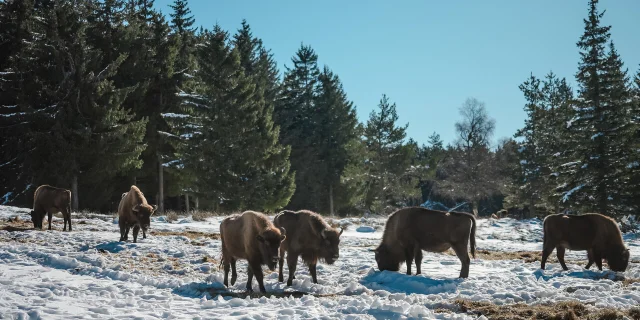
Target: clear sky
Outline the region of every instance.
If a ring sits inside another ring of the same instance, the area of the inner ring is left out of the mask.
[[[424,144],[432,132],[438,132],[447,144],[455,139],[454,123],[459,119],[458,109],[467,97],[474,97],[485,102],[490,116],[496,119],[495,139],[512,136],[523,124],[525,115],[523,111],[524,99],[518,87],[530,74],[542,77],[551,70],[574,83],[579,57],[575,44],[582,33],[588,8],[588,0],[487,0],[432,1],[426,0],[328,0],[314,1],[292,0],[189,0],[197,25],[210,29],[217,23],[232,33],[239,29],[242,18],[247,19],[255,34],[271,49],[283,72],[285,65],[291,66],[290,59],[302,43],[311,45],[319,56],[320,67],[327,65],[340,76],[348,96],[355,104],[361,121],[365,122],[370,112],[376,107],[383,92],[396,103],[401,123],[409,123],[408,136]],[[635,74],[640,63],[640,0],[602,0],[599,7],[606,10],[603,22],[612,26],[612,37],[631,75]],[[155,0],[156,7],[168,14],[172,0]]]

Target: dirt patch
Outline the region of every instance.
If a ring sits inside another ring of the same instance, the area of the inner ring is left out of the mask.
[[[164,231],[152,230],[149,235],[158,236],[184,236],[192,240],[204,237],[213,239],[218,240],[220,239],[220,233],[208,233],[192,231]],[[202,244],[195,244],[198,245],[204,245]]]
[[[482,260],[521,260],[527,263],[541,262],[541,255],[542,255],[540,251],[522,251],[506,252],[500,251],[480,250],[476,250],[476,258]],[[552,253],[547,260],[550,263],[558,263],[556,256]],[[565,261],[569,261],[573,263],[584,263],[586,266],[587,260],[574,260],[565,258]],[[455,252],[451,249],[444,252],[449,255],[455,256]]]
[[[480,316],[483,315],[490,319],[537,319],[560,320],[587,319],[609,320],[610,319],[622,319],[626,317],[633,319],[640,319],[640,308],[634,308],[626,310],[621,310],[605,308],[594,309],[584,304],[577,302],[563,302],[554,304],[536,305],[516,304],[500,306],[491,303],[481,302],[474,302],[460,299],[455,301],[458,310],[451,311],[463,312]]]

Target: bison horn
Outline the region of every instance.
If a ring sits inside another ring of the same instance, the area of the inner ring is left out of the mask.
[[[344,229],[345,228],[341,228],[339,235],[340,237],[342,233],[343,233]]]
[[[132,211],[137,212],[139,211],[139,205],[134,205],[136,206],[132,207]]]
[[[158,208],[157,205],[152,205],[152,210],[153,208],[152,213],[152,214],[156,212],[157,208]]]
[[[286,235],[286,229],[283,227],[279,227],[279,229],[280,231],[283,236]]]
[[[326,239],[326,229],[323,229],[321,232],[321,237],[324,239]]]

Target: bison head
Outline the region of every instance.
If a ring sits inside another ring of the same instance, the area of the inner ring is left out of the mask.
[[[279,257],[279,248],[281,243],[286,237],[286,231],[282,226],[278,229],[274,228],[270,228],[266,229],[256,236],[258,244],[260,254],[262,258],[262,262],[267,265],[270,270],[274,271]]]
[[[326,228],[321,231],[321,235],[320,256],[329,264],[333,264],[339,257],[339,250],[340,236],[344,229],[339,230]]]
[[[43,221],[45,214],[44,212],[40,213],[39,213],[35,211],[30,211],[31,219],[34,225],[34,229],[40,228],[38,229],[43,229]]]
[[[145,231],[149,228],[150,224],[150,216],[154,214],[157,209],[157,205],[149,205],[141,204],[143,205],[138,204],[132,208],[132,211],[136,217],[139,224],[141,228]]]
[[[381,244],[378,248],[374,250],[375,254],[375,259],[377,263],[379,271],[383,271],[385,270],[392,271],[398,271],[400,267],[400,262],[392,253],[386,245]]]
[[[627,268],[630,256],[629,249],[623,246],[621,247],[612,248],[608,253],[607,251],[607,257],[606,257],[609,268],[613,271],[620,272],[624,272]]]

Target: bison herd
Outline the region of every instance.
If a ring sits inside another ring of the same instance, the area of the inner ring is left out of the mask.
[[[279,282],[284,282],[283,267],[285,255],[289,272],[287,286],[292,285],[299,256],[308,267],[314,283],[317,283],[316,265],[320,260],[332,265],[339,257],[340,236],[344,232],[331,226],[318,214],[307,210],[295,211],[285,210],[276,215],[273,222],[261,212],[249,211],[224,218],[220,226],[222,249],[222,264],[224,268],[224,285],[229,286],[228,274],[231,270],[231,286],[237,281],[236,261],[240,259],[246,260],[248,277],[246,288],[251,292],[253,276],[257,280],[261,292],[266,292],[263,281],[262,265],[266,265],[272,272],[279,264]],[[451,248],[463,264],[459,277],[468,278],[470,263],[469,250],[475,259],[475,243],[476,219],[472,214],[457,212],[444,212],[418,207],[402,208],[389,215],[380,245],[374,250],[378,270],[398,271],[402,263],[406,263],[407,274],[411,275],[412,262],[416,264],[416,274],[421,274],[422,251],[441,253]],[[568,270],[564,259],[565,249],[587,251],[588,260],[587,269],[594,263],[602,271],[602,261],[606,260],[611,270],[621,272],[626,270],[630,258],[629,249],[625,247],[619,227],[613,219],[600,214],[593,213],[574,216],[558,214],[546,216],[543,225],[543,247],[541,265],[543,270],[550,254],[555,248],[558,260],[564,270]],[[133,243],[137,242],[140,229],[145,239],[151,218],[158,206],[149,204],[141,191],[135,186],[131,186],[130,190],[123,194],[118,208],[120,241],[127,241],[129,232],[133,227]],[[43,229],[43,219],[47,213],[50,231],[52,214],[62,213],[64,220],[64,230],[72,231],[70,214],[71,194],[69,190],[43,185],[36,189],[31,217],[35,228]]]

